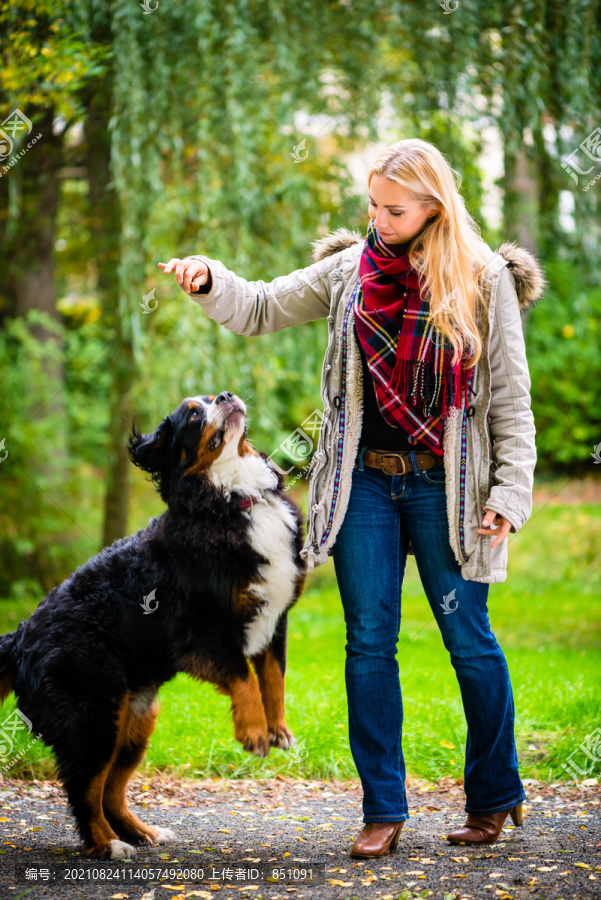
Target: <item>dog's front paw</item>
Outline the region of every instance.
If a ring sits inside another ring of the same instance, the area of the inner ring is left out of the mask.
[[[270,740],[269,733],[258,728],[249,728],[247,732],[241,740],[244,750],[254,755],[261,757],[265,757],[269,755],[270,749]]]
[[[115,839],[110,841],[110,858],[120,860],[127,859],[135,857],[137,851],[134,847],[127,843],[120,840]]]
[[[285,750],[288,750],[297,743],[296,739],[288,727],[285,723],[270,726],[270,741],[271,745]]]

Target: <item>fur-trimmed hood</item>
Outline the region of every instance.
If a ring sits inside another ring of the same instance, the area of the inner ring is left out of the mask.
[[[518,246],[515,242],[505,242],[495,251],[507,260],[509,268],[514,276],[519,305],[522,311],[531,308],[542,298],[546,285],[546,280],[542,267],[534,255],[527,250]],[[360,232],[342,227],[313,242],[312,262],[314,263],[328,256],[343,250],[355,244],[362,243],[366,239]]]

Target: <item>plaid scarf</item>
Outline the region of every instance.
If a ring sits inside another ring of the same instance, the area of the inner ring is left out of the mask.
[[[410,264],[406,245],[386,245],[378,233],[371,219],[361,259],[354,308],[356,330],[372,376],[379,409],[388,424],[401,429],[442,456],[443,420],[454,406],[461,408],[464,396],[467,405],[469,388],[474,369],[461,370],[462,359],[451,367],[453,349],[449,340],[429,322],[428,292],[420,290],[419,275]]]

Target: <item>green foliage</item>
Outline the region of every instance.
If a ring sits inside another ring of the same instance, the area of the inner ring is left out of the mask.
[[[81,468],[76,471],[81,455],[77,441],[77,422],[70,430],[61,401],[60,391],[64,333],[48,316],[32,311],[28,316],[10,321],[0,335],[0,369],[3,373],[3,389],[0,393],[0,427],[8,455],[0,466],[0,490],[3,498],[0,513],[0,593],[17,598],[30,595],[38,597],[69,573],[76,565],[99,548],[93,535],[87,533],[87,526],[77,524],[75,517],[85,504],[84,496],[95,493],[81,479]],[[39,341],[33,334],[37,326],[42,326],[56,335],[56,340]],[[71,401],[78,395],[79,385],[74,377]],[[67,438],[69,432],[75,443],[74,451]],[[95,423],[99,432],[103,424]]]
[[[601,400],[597,387],[601,381],[601,288],[587,288],[582,281],[579,270],[570,262],[556,259],[545,264],[549,285],[544,302],[532,312],[527,332],[527,348],[532,387],[532,402],[536,420],[539,468],[548,470],[562,465],[569,466],[572,472],[591,473],[594,466],[591,456],[600,442]]]
[[[24,107],[54,107],[57,115],[69,124],[85,115],[80,92],[89,80],[104,71],[109,53],[109,47],[90,42],[82,12],[83,4],[74,3],[70,0],[5,0],[0,7],[0,33],[4,34],[0,47],[3,76],[0,94],[0,110],[3,119],[11,110],[16,99]]]

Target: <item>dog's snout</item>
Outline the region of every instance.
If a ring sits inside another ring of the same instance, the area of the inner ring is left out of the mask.
[[[216,404],[217,403],[232,402],[234,399],[234,394],[228,391],[224,391],[219,394],[215,399]]]

